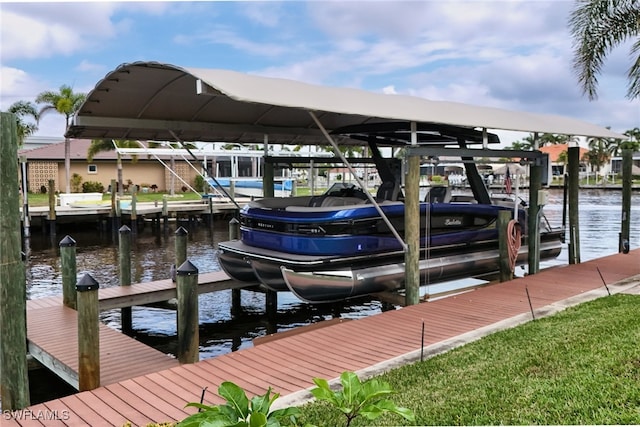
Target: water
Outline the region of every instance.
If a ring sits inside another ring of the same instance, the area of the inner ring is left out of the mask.
[[[200,329],[200,359],[206,359],[251,346],[254,338],[335,317],[357,318],[379,313],[388,307],[380,302],[365,297],[341,303],[314,305],[301,302],[290,293],[279,293],[276,319],[266,319],[264,294],[251,292],[242,292],[243,315],[233,318],[230,313],[231,290],[200,295],[199,301]],[[84,230],[77,228],[58,233],[54,240],[35,229],[29,241],[27,275],[27,296],[32,299],[61,294],[61,275],[58,243],[67,233],[77,242],[76,255],[78,278],[89,272],[103,287],[118,286],[118,245],[111,233],[100,233],[92,229]],[[618,252],[618,235],[621,229],[621,192],[613,190],[581,190],[580,195],[580,218],[581,260],[585,261]],[[171,224],[168,233],[152,230],[149,226],[140,231],[132,243],[132,282],[143,282],[168,278],[170,269],[175,257],[175,225]],[[142,307],[133,307],[134,336],[139,340],[169,354],[175,354],[177,343],[175,311]],[[201,225],[189,229],[188,258],[202,273],[219,270],[215,255],[215,244],[228,238],[227,220],[218,220],[213,230]],[[562,190],[551,190],[548,205],[543,209],[552,226],[562,225]],[[631,230],[630,247],[640,248],[640,193],[636,192],[632,195]],[[101,312],[101,321],[116,329],[120,330],[120,310]],[[568,263],[566,243],[558,259],[541,263],[541,268]],[[47,385],[44,400],[51,399],[51,387]]]

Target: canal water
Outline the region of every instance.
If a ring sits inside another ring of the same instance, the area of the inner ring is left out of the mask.
[[[359,318],[379,313],[386,307],[381,303],[366,297],[340,303],[314,305],[301,302],[290,293],[278,293],[278,313],[272,321],[266,318],[264,293],[242,292],[243,315],[231,318],[231,290],[200,295],[199,301],[200,329],[200,359],[206,359],[250,346],[254,338],[270,333],[283,331],[334,317]],[[60,231],[53,239],[34,230],[28,242],[27,295],[31,299],[61,294],[61,274],[58,242],[68,234],[76,241],[76,256],[78,279],[86,273],[91,274],[102,287],[118,286],[118,246],[116,238],[111,233],[76,227]],[[214,253],[217,243],[228,239],[228,221],[219,219],[211,230],[206,224],[193,225],[177,223],[170,224],[168,231],[153,230],[150,225],[139,231],[132,244],[132,283],[168,279],[175,256],[175,230],[178,225],[188,229],[188,258],[202,273],[220,270]],[[618,236],[621,229],[621,191],[600,189],[580,191],[580,218],[581,260],[585,261],[618,252]],[[133,333],[137,339],[166,353],[175,354],[177,344],[175,311],[143,307],[133,307]],[[544,211],[552,226],[562,225],[562,190],[550,190],[549,202]],[[631,229],[631,248],[640,248],[640,193],[636,192],[632,196]],[[101,321],[116,329],[120,329],[120,310],[101,312]],[[543,262],[541,268],[568,263],[566,243],[559,258]]]

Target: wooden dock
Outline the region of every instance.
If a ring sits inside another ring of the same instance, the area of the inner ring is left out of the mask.
[[[78,389],[78,349],[77,314],[75,310],[63,306],[61,297],[57,296],[27,301],[27,331],[28,351],[38,361],[72,386]],[[101,323],[100,328],[100,350],[101,384],[106,385],[122,381],[129,378],[177,366],[178,362],[173,358],[141,343]],[[99,310],[105,310],[162,302],[177,297],[176,284],[169,279],[152,282],[98,289]],[[247,284],[230,279],[225,273],[220,271],[198,275],[198,294],[228,289],[246,288]]]
[[[546,269],[538,274],[411,306],[348,322],[335,322],[323,328],[313,328],[298,334],[288,334],[279,339],[273,339],[256,346],[192,364],[173,367],[30,407],[31,413],[47,413],[53,420],[14,416],[5,418],[2,425],[43,426],[83,425],[100,426],[120,426],[129,420],[134,426],[181,419],[193,410],[183,408],[186,402],[199,401],[203,388],[207,387],[204,402],[209,404],[222,402],[215,394],[221,381],[232,381],[245,389],[249,395],[262,394],[271,386],[283,396],[278,402],[287,405],[307,396],[314,377],[336,379],[344,370],[355,371],[365,375],[374,374],[419,359],[422,324],[425,323],[425,354],[433,354],[476,339],[484,335],[531,320],[530,303],[537,317],[560,310],[567,306],[607,295],[606,284],[612,293],[622,292],[640,285],[640,248],[625,254],[617,254],[579,264]]]

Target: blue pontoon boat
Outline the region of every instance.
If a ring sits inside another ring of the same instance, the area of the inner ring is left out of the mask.
[[[401,288],[404,280],[404,252],[401,244],[392,232],[390,225],[402,236],[404,229],[404,198],[400,184],[399,159],[385,159],[381,156],[375,139],[368,135],[367,140],[382,180],[374,200],[359,187],[348,184],[336,185],[320,196],[258,199],[244,206],[240,213],[240,239],[220,243],[218,254],[221,266],[230,276],[242,281],[258,282],[267,288],[276,291],[291,291],[300,299],[311,302],[327,302]],[[420,268],[424,281],[429,283],[493,273],[499,270],[497,217],[500,210],[514,211],[514,207],[491,201],[484,188],[472,188],[475,196],[472,202],[452,202],[449,187],[433,187],[420,204],[421,230],[420,245],[421,249]],[[561,251],[562,230],[545,227],[540,234],[540,259],[555,258]],[[523,241],[526,242],[526,210],[520,207],[517,220],[522,229]],[[516,262],[521,264],[527,261],[527,246],[522,244]],[[465,128],[465,136],[482,137]],[[475,165],[471,164],[466,173],[473,175]],[[437,137],[446,138],[447,132],[442,132]],[[388,219],[383,220],[380,209]]]

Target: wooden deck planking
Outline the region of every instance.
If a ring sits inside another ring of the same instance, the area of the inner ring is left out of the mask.
[[[640,274],[640,248],[627,255],[618,254],[592,262],[550,269],[511,282],[483,287],[476,290],[444,299],[424,303],[349,322],[339,323],[326,327],[278,339],[191,365],[184,365],[127,381],[132,393],[156,393],[158,397],[144,397],[141,409],[127,401],[121,410],[118,400],[109,395],[104,395],[104,388],[60,399],[62,403],[74,397],[81,401],[90,393],[96,398],[107,400],[116,413],[125,415],[108,419],[111,425],[121,425],[124,416],[138,426],[151,421],[166,422],[169,410],[149,412],[162,402],[174,406],[174,416],[190,412],[182,407],[189,401],[198,401],[203,387],[208,387],[205,402],[218,404],[221,400],[215,395],[218,385],[224,380],[230,380],[244,388],[248,395],[263,394],[270,385],[283,395],[313,386],[312,377],[317,376],[329,379],[335,378],[345,370],[358,370],[419,349],[422,320],[425,322],[425,345],[436,343],[515,316],[530,313],[526,290],[527,288],[534,308],[604,287],[595,266],[597,265],[608,284]]]
[[[77,387],[78,356],[77,317],[76,311],[61,305],[27,311],[27,336],[31,354],[38,360],[46,366],[57,371],[61,369],[68,374],[62,378],[73,386]],[[115,383],[129,378],[179,365],[176,360],[105,325],[99,324],[100,344],[101,384],[105,385]]]

